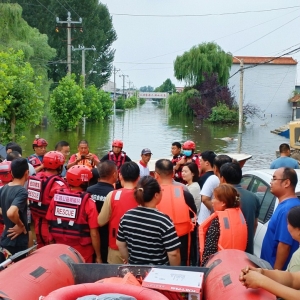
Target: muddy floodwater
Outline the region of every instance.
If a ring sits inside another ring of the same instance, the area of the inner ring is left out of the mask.
[[[238,127],[230,125],[211,125],[192,118],[171,116],[167,108],[154,101],[146,101],[145,104],[134,109],[123,111],[118,111],[108,120],[98,123],[86,123],[85,129],[82,125],[76,130],[68,132],[61,132],[56,130],[52,123],[45,127],[37,127],[25,133],[27,139],[27,143],[24,147],[24,156],[29,156],[32,152],[31,143],[37,133],[49,142],[48,150],[52,150],[57,141],[64,140],[69,142],[71,146],[71,153],[75,153],[77,149],[78,140],[85,139],[90,143],[90,151],[101,157],[106,154],[109,149],[113,139],[120,139],[124,141],[124,150],[131,159],[135,160],[139,159],[141,150],[146,147],[151,149],[154,158],[162,158],[170,156],[170,150],[172,142],[176,141],[183,142],[187,140],[193,140],[196,144],[198,152],[208,150],[212,150],[217,153],[238,152]],[[270,133],[270,131],[290,121],[290,118],[286,118],[274,116],[264,119],[248,120],[243,129],[241,145],[241,152],[249,154],[253,156],[245,165],[244,169],[251,169],[268,168],[271,162],[275,157],[275,151],[281,143],[285,142],[290,143],[286,138]],[[231,141],[225,141],[220,138],[229,137],[234,139]]]

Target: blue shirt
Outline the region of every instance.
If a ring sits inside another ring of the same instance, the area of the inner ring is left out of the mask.
[[[283,167],[287,167],[295,169],[299,169],[299,166],[298,161],[290,157],[284,156],[283,156],[274,160],[271,164],[270,169],[277,169]]]
[[[270,220],[268,226],[263,242],[262,247],[261,254],[261,258],[269,262],[273,268],[276,258],[277,249],[279,242],[281,242],[290,245],[290,252],[288,257],[282,269],[282,271],[286,269],[289,262],[293,253],[299,248],[299,242],[293,239],[290,234],[287,228],[287,215],[289,211],[292,207],[300,205],[300,200],[297,198],[289,198],[279,203]]]

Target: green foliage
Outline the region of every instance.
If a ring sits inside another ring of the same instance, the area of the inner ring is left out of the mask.
[[[222,103],[218,103],[218,105],[212,108],[212,111],[208,121],[214,123],[223,123],[221,124],[228,123],[238,123],[239,115],[238,109],[236,108],[230,109],[227,105]]]
[[[138,101],[136,96],[133,96],[125,100],[124,107],[124,108],[128,109],[133,108],[137,106],[137,101]]]
[[[54,89],[52,94],[50,97],[50,110],[54,123],[55,127],[61,130],[68,130],[73,129],[77,126],[83,115],[85,111],[85,108],[83,100],[83,95],[82,88],[76,84],[75,80],[75,76],[66,76],[60,81],[58,86]]]
[[[169,78],[163,82],[163,84],[155,89],[155,92],[164,92],[175,93],[176,91],[175,85],[172,82]]]
[[[116,101],[116,109],[124,109],[125,107],[124,108],[125,104],[125,99],[121,96],[119,96]]]
[[[100,93],[99,95],[98,90],[95,86],[95,85],[91,85],[89,86],[83,90],[83,101],[85,105],[84,116],[87,117],[88,121],[98,121],[103,119],[104,118],[104,114],[100,98]]]
[[[147,99],[141,98],[139,98],[139,104],[141,105],[145,104],[146,100]]]
[[[153,92],[154,90],[154,88],[153,87],[148,85],[149,86],[144,86],[139,89],[141,92]]]
[[[101,103],[103,111],[103,118],[105,119],[109,117],[113,112],[113,102],[110,96],[110,94],[102,90],[98,90],[98,93],[99,99]]]
[[[199,94],[197,90],[192,89],[187,92],[174,94],[168,97],[168,101],[170,110],[173,116],[174,115],[182,115],[180,114],[187,115],[193,115],[193,112],[188,103],[188,99],[196,94]]]
[[[48,80],[48,75],[47,73],[48,69],[47,65],[48,61],[56,55],[56,50],[52,48],[48,45],[48,39],[47,35],[41,33],[35,28],[30,27],[22,17],[22,8],[17,4],[6,4],[0,3],[0,29],[1,27],[0,36],[0,51],[7,51],[11,48],[15,50],[15,51],[22,50],[24,54],[24,60],[30,62],[35,74],[36,75],[41,77],[42,83],[39,87],[39,90],[43,96],[44,99],[48,99],[49,88],[50,84]]]
[[[6,142],[10,140],[16,141],[15,140],[19,139],[25,129],[33,126],[39,123],[42,115],[43,103],[39,90],[41,83],[41,78],[36,76],[33,69],[29,63],[25,61],[23,52],[21,50],[16,52],[11,49],[7,52],[0,52],[0,117],[2,120],[1,126],[2,136],[3,137],[2,142]]]
[[[194,86],[200,84],[204,81],[204,74],[206,73],[209,75],[214,73],[218,74],[218,80],[221,85],[226,85],[229,77],[230,68],[232,64],[232,58],[231,54],[224,52],[221,47],[214,43],[203,43],[199,45],[192,47],[192,49],[182,55],[177,57],[174,63],[174,74],[177,79],[181,81],[185,81],[188,86]]]
[[[48,35],[50,47],[57,49],[57,55],[54,61],[65,61],[67,56],[67,45],[66,41],[67,35],[66,24],[57,24],[59,32],[55,32],[55,15],[62,21],[66,21],[68,16],[66,9],[70,9],[72,21],[79,21],[80,16],[82,19],[82,24],[73,24],[71,32],[72,40],[72,44],[77,48],[78,44],[87,47],[95,46],[96,51],[86,51],[86,70],[96,71],[96,73],[90,73],[86,78],[86,84],[95,84],[98,88],[108,81],[112,72],[112,66],[115,50],[111,48],[112,43],[116,40],[117,36],[112,23],[112,19],[106,5],[94,0],[89,1],[75,0],[68,0],[66,5],[60,5],[57,0],[40,0],[33,4],[23,0],[14,0],[22,6],[23,10],[23,17],[31,27],[36,27],[40,32]],[[66,74],[66,64],[60,63],[49,65],[49,77],[55,82],[59,82]],[[81,59],[82,55],[81,51],[74,51],[72,54],[72,73],[76,74],[78,80],[81,73]],[[5,0],[8,2],[12,0]]]

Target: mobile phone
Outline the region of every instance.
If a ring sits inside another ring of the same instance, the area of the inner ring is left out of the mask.
[[[86,158],[85,155],[81,155],[81,159],[85,159]]]

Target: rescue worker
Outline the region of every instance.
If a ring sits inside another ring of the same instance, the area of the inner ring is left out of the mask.
[[[173,181],[173,165],[171,161],[167,159],[159,159],[155,165],[155,177],[162,189],[162,199],[157,208],[157,209],[170,217],[174,224],[177,234],[180,238],[181,246],[180,250],[181,254],[181,265],[189,265],[190,261],[189,257],[191,241],[191,233],[194,228],[196,220],[195,218],[197,211],[193,196],[189,192],[184,190],[178,183]]]
[[[34,225],[37,241],[37,248],[40,248],[44,246],[49,244],[49,239],[48,223],[46,219],[46,214],[50,203],[52,198],[56,191],[68,187],[60,175],[65,161],[63,154],[59,152],[55,151],[50,151],[44,155],[43,162],[44,167],[44,171],[40,172],[35,176],[30,176],[28,182],[28,199],[30,202],[30,208]]]
[[[114,161],[117,166],[119,172],[121,167],[125,162],[130,162],[131,160],[123,150],[123,141],[119,140],[114,140],[112,143],[112,150],[109,151],[108,154],[107,154],[101,158],[100,162],[102,162],[108,160]],[[116,184],[116,188],[119,189],[122,187],[119,179]]]
[[[240,209],[240,198],[238,193],[232,185],[228,184],[221,184],[214,189],[212,203],[213,208],[215,212],[208,218],[200,224],[199,229],[200,260],[200,266],[204,266],[211,255],[223,249],[236,249],[245,251],[247,244],[247,225],[242,212]]]
[[[200,175],[201,173],[201,169],[199,155],[195,153],[196,145],[193,141],[189,140],[182,145],[183,152],[182,150],[183,155],[179,161],[177,161],[174,167],[175,173],[181,170],[183,165],[189,162],[194,162],[198,167]]]
[[[89,145],[87,141],[85,140],[81,140],[78,144],[78,153],[74,154],[71,156],[67,166],[67,170],[73,166],[78,165],[84,165],[91,169],[95,167],[96,167],[99,162],[99,161],[98,157],[94,154],[89,152]]]
[[[183,182],[181,174],[182,168],[182,166],[175,168],[176,167],[176,163],[180,161],[183,156],[181,152],[181,143],[177,142],[173,142],[172,144],[171,151],[173,157],[172,159],[172,163],[174,167],[174,180],[178,182]]]
[[[121,217],[130,209],[137,207],[137,203],[134,197],[134,189],[139,179],[140,171],[139,167],[136,163],[131,161],[123,164],[120,170],[120,178],[121,184],[124,188],[110,192],[107,196],[105,200],[100,213],[98,216],[98,223],[101,227],[108,223],[109,227],[109,240],[108,257],[107,261],[111,264],[122,264],[123,260],[116,244],[116,239],[119,225]]]
[[[66,163],[70,154],[70,146],[68,142],[66,141],[59,141],[55,146],[55,151],[61,152],[64,155],[65,159],[65,163],[62,170],[61,176],[64,177],[66,176],[67,167],[67,163]]]
[[[37,173],[43,170],[44,166],[43,163],[43,159],[46,152],[48,143],[45,139],[41,138],[37,135],[35,139],[32,144],[33,149],[35,153],[31,155],[27,158],[28,162],[34,167],[36,173]]]
[[[1,163],[0,164],[0,188],[12,181],[13,178],[11,172],[11,161],[5,161]],[[1,207],[0,210],[0,239],[4,228],[4,223]]]
[[[69,245],[78,251],[83,257],[86,263],[92,263],[94,252],[96,256],[95,263],[102,263],[100,251],[100,238],[98,228],[97,215],[98,217],[95,201],[91,199],[90,194],[85,191],[92,176],[91,170],[87,166],[79,165],[71,167],[67,172],[66,179],[69,185],[69,188],[57,191],[50,204],[46,217],[49,222],[50,243],[56,243]]]

